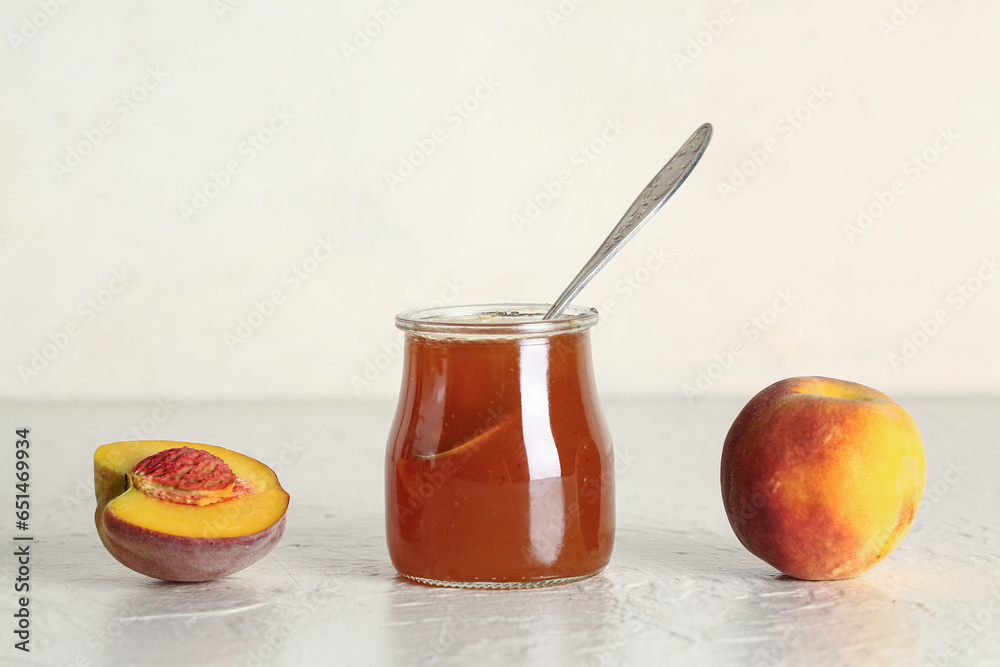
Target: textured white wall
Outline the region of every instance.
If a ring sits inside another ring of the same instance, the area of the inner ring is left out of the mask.
[[[340,2],[72,2],[6,1],[0,14],[0,273],[0,396],[11,398],[391,396],[401,373],[393,314],[435,302],[551,301],[650,178],[700,122],[712,121],[716,132],[708,153],[682,190],[577,299],[607,312],[594,337],[598,380],[604,394],[677,394],[700,379],[705,394],[750,393],[786,375],[825,374],[870,384],[887,392],[1000,392],[1000,289],[996,186],[1000,6],[967,0],[886,0],[837,4],[716,0],[709,2]],[[561,173],[566,184],[551,200],[544,195]],[[424,146],[412,171],[399,164]],[[873,214],[859,226],[859,206]]]

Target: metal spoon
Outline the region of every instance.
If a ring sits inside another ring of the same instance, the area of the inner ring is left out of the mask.
[[[633,203],[603,243],[547,312],[543,319],[548,320],[558,317],[564,309],[587,283],[638,230],[670,197],[677,190],[694,168],[706,149],[712,134],[712,126],[706,122],[694,133],[668,162],[654,177]]]

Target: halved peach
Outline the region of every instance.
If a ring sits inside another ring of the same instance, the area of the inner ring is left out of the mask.
[[[289,498],[271,468],[247,456],[216,446],[166,441],[126,441],[99,446],[94,456],[97,530],[106,548],[116,559],[133,570],[158,579],[187,582],[212,580],[231,574],[253,564],[269,553],[282,537]]]

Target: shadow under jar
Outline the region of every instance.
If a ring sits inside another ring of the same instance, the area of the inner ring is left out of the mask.
[[[394,567],[405,577],[427,584],[483,588],[520,588],[566,583],[599,573],[609,562],[614,540],[614,459],[610,437],[597,396],[592,367],[589,329],[599,320],[596,310],[570,306],[560,318],[544,321],[544,305],[502,304],[482,306],[463,306],[406,312],[396,316],[396,325],[405,332],[404,367],[399,402],[386,450],[386,524],[388,548]]]

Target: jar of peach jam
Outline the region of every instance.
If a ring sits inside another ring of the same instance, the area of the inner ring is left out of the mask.
[[[614,462],[611,442],[596,391],[591,358],[590,329],[599,320],[596,310],[570,306],[561,317],[546,322],[544,305],[504,304],[441,308],[401,313],[395,323],[405,334],[403,379],[396,415],[387,444],[386,467],[386,524],[388,548],[394,567],[407,578],[431,585],[483,588],[523,588],[572,582],[601,572],[610,559],[614,537]]]

